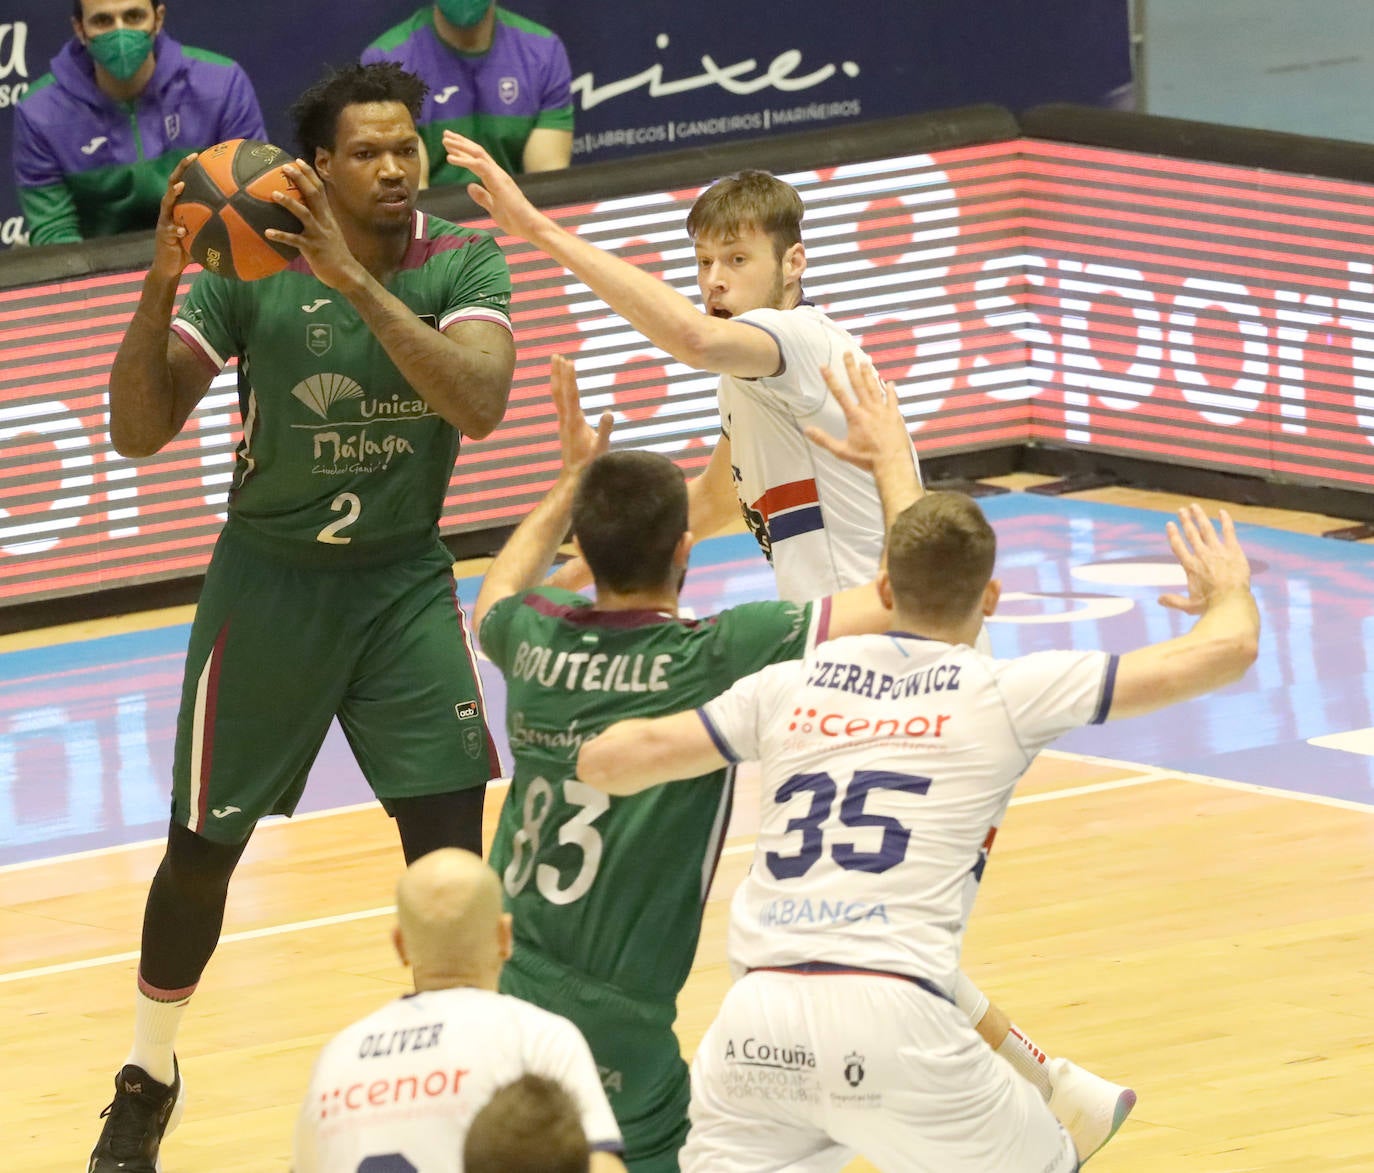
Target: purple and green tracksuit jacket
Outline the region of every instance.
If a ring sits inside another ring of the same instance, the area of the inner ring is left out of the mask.
[[[92,57],[76,39],[68,41],[17,106],[13,153],[14,177],[31,244],[38,246],[155,227],[168,177],[178,162],[189,153],[234,137],[266,139],[266,131],[254,88],[241,66],[227,58],[178,43],[162,32],[154,42],[155,70],[146,88],[129,103],[114,102],[97,87]]]
[[[435,29],[432,5],[427,5],[405,21],[388,30],[361,54],[363,64],[390,61],[419,76],[430,87],[419,120],[419,130],[429,156],[431,186],[470,182],[475,178],[468,170],[447,164],[441,133],[451,129],[482,144],[507,173],[521,173],[524,146],[534,129],[573,130],[570,63],[561,40],[547,28],[498,6],[492,45],[484,54],[461,53],[442,40]]]

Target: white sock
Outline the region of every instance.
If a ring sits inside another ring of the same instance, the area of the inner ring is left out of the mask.
[[[1013,1024],[1004,1041],[997,1049],[997,1053],[1009,1062],[1017,1073],[1033,1085],[1048,1103],[1052,1089],[1047,1068],[1047,1055],[1030,1040],[1020,1033]]]
[[[140,979],[136,1000],[134,1042],[126,1063],[138,1066],[157,1082],[170,1085],[174,1078],[174,1043],[177,1031],[194,987],[178,991],[161,991],[145,985]]]
[[[956,976],[953,992],[954,1001],[957,1007],[968,1017],[971,1024],[976,1029],[990,1007],[990,1002],[986,995],[960,970]]]

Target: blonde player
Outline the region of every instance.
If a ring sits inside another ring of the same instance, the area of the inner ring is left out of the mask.
[[[876,385],[876,374],[855,340],[802,296],[806,257],[800,229],[805,207],[795,188],[763,171],[747,171],[719,180],[697,199],[688,217],[704,314],[670,286],[567,232],[532,206],[511,178],[473,141],[445,132],[449,162],[470,169],[481,181],[468,190],[507,232],[530,241],[576,275],[647,338],[687,365],[721,374],[717,393],[723,431],[705,471],[689,484],[689,527],[698,539],[718,531],[741,513],[773,567],[780,599],[801,603],[871,582],[877,573],[884,531],[882,510],[872,478],[837,453],[806,442],[806,428],[844,438],[848,421],[823,372],[845,365],[852,385],[859,370]],[[1054,1064],[962,973],[953,994],[982,1037],[1048,1100],[1053,1097],[1063,1120],[1088,1145],[1095,1145],[1105,1123],[1135,1103],[1131,1091],[1064,1063]],[[576,558],[553,576],[552,584],[578,590],[591,580],[584,563]],[[1071,1073],[1072,1087],[1056,1087],[1056,1071]],[[985,632],[980,634],[979,650],[989,650]]]
[[[293,1173],[400,1173],[422,1169],[429,1173],[462,1173],[465,1136],[474,1117],[500,1089],[527,1074],[541,1075],[561,1085],[576,1102],[591,1173],[624,1173],[620,1135],[587,1044],[570,1021],[496,991],[501,968],[512,952],[511,917],[502,913],[500,885],[495,873],[476,855],[455,847],[432,851],[409,866],[398,886],[394,942],[401,959],[412,967],[415,992],[392,1002],[338,1034],[320,1054],[297,1122]]]
[[[1246,559],[1224,510],[1220,537],[1197,505],[1168,525],[1170,545],[1188,575],[1189,595],[1161,600],[1201,617],[1188,634],[1119,656],[1098,652],[1048,652],[997,662],[970,647],[1001,589],[992,577],[996,538],[975,502],[959,494],[933,493],[909,508],[894,525],[879,593],[895,609],[893,633],[831,640],[803,661],[766,668],[701,708],[658,719],[621,721],[581,748],[579,779],[613,795],[627,794],[750,758],[763,762],[762,816],[752,869],[733,900],[729,953],[748,973],[731,989],[693,1064],[692,1131],[681,1156],[684,1173],[838,1169],[857,1151],[883,1169],[914,1173],[1069,1173],[1097,1150],[1072,1141],[1040,1098],[982,1045],[952,1002],[963,934],[994,835],[1018,780],[1042,747],[1076,726],[1149,712],[1234,682],[1255,659],[1259,627]]]

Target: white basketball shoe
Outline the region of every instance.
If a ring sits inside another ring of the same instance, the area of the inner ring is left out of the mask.
[[[1085,1163],[1112,1138],[1135,1106],[1137,1097],[1133,1090],[1110,1082],[1063,1058],[1048,1060],[1047,1066],[1052,1088],[1049,1106],[1054,1115],[1069,1133],[1075,1144],[1081,1163]]]

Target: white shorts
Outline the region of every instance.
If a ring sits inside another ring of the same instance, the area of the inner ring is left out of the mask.
[[[756,970],[733,986],[698,1050],[692,1067],[691,1130],[680,1157],[681,1173],[821,1173],[840,1169],[858,1153],[887,1173],[1073,1173],[1079,1167],[1074,1146],[1037,1091],[986,1045],[956,1006],[904,979],[868,974],[809,975]]]

